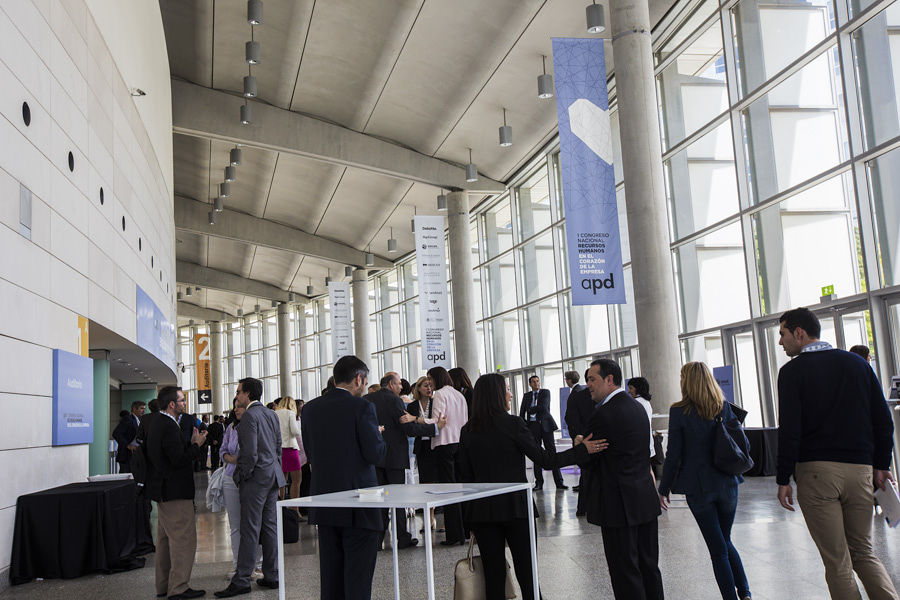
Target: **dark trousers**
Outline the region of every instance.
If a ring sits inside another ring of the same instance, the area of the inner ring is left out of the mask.
[[[310,492],[311,472],[309,463],[308,462],[303,465],[301,472],[301,480],[299,494],[300,497],[306,497],[310,496]],[[302,507],[299,512],[304,516],[308,514],[308,509]]]
[[[373,576],[382,532],[365,529],[318,525],[318,533],[320,564],[320,600],[370,600]]]
[[[276,518],[276,503],[278,499],[278,486],[274,481],[268,491],[253,481],[244,481],[239,486],[239,492],[241,508],[240,542],[235,574],[231,580],[237,587],[249,588],[256,561],[258,546],[262,545],[262,569],[264,578],[270,581],[278,580],[277,554],[278,550],[278,536]]]
[[[220,447],[217,443],[217,445],[210,446],[210,468],[214,471],[219,468],[220,464],[220,458],[219,451]]]
[[[455,468],[456,457],[458,450],[458,443],[437,446],[433,451],[437,469],[438,483],[456,483]],[[461,508],[460,504],[446,505],[443,510],[446,541],[453,542],[463,541],[465,537]]]
[[[531,555],[528,521],[526,517],[502,522],[471,522],[471,529],[478,545],[484,567],[486,600],[504,600],[506,572],[505,565],[505,546],[508,545],[512,556],[515,573],[524,600],[534,600]]]
[[[601,527],[605,553],[615,598],[619,600],[663,600],[664,596],[661,575],[658,566],[658,533],[657,518],[638,526],[612,527]]]
[[[714,573],[722,598],[726,600],[736,600],[750,595],[749,584],[739,554],[731,542],[730,535],[735,515],[738,496],[738,488],[736,483],[717,492],[705,494],[690,494],[686,496],[687,503],[700,529],[706,543],[711,559]]]
[[[589,479],[590,474],[587,468],[582,467],[578,485],[579,485],[579,490],[576,511],[581,514],[586,514],[587,507]]]
[[[529,421],[528,425],[536,443],[540,446],[542,444],[547,452],[551,455],[555,457],[556,452],[554,435],[552,431],[544,431],[542,423]],[[535,484],[543,487],[544,479],[541,466],[534,465],[534,474]],[[560,488],[563,484],[563,480],[561,472],[559,468],[552,469],[555,485]]]
[[[376,473],[379,485],[394,484],[405,484],[405,469],[385,469],[376,467]],[[412,537],[407,528],[406,508],[397,508],[394,515],[397,525],[397,537],[398,545],[403,546],[409,544]],[[382,509],[382,516],[386,534],[388,527],[388,515],[389,509]]]

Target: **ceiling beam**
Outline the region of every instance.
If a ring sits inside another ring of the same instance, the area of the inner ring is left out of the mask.
[[[236,318],[235,316],[223,311],[201,307],[184,301],[177,301],[177,317],[193,319],[201,321],[223,321]]]
[[[486,193],[501,193],[507,188],[504,184],[481,175],[476,182],[466,182],[464,167],[426,155],[401,145],[302,114],[255,101],[251,102],[253,124],[241,125],[239,118],[239,107],[245,102],[243,97],[172,78],[171,83],[173,129],[175,133],[239,144],[292,154],[329,163],[366,170],[389,176],[439,187]]]
[[[358,267],[365,267],[365,253],[349,245],[316,235],[282,224],[227,209],[217,214],[215,225],[208,225],[208,214],[211,208],[210,204],[181,196],[175,196],[174,217],[176,229],[206,235],[239,241],[249,244],[262,246]],[[378,269],[390,268],[394,265],[391,261],[376,256],[374,265],[369,266]]]
[[[176,283],[184,284],[233,293],[250,297],[274,300],[281,302],[290,302],[289,296],[290,292],[270,284],[231,273],[180,260],[176,264]],[[305,295],[295,294],[295,300],[307,300]]]

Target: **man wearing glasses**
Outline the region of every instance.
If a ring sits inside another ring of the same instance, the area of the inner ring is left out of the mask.
[[[180,387],[168,386],[160,391],[158,399],[160,414],[150,425],[146,443],[149,466],[145,490],[149,498],[157,502],[158,514],[156,568],[156,596],[176,600],[202,597],[206,591],[189,588],[189,584],[196,548],[196,528],[193,502],[195,491],[192,462],[201,455],[206,433],[193,428],[189,444],[185,443],[178,423],[187,406]]]

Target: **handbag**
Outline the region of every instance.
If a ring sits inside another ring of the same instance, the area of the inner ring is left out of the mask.
[[[713,464],[719,470],[730,475],[740,475],[751,469],[754,465],[754,461],[750,456],[749,442],[740,423],[736,420],[731,424],[727,424],[720,413],[715,420],[713,447]]]
[[[455,566],[454,600],[485,600],[486,596],[483,564],[480,556],[473,556],[475,536],[471,534],[467,557],[458,561]],[[505,598],[512,599],[517,597],[508,562],[505,560],[506,575]]]

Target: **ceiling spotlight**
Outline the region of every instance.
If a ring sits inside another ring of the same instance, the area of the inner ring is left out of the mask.
[[[415,231],[415,221],[416,211],[416,207],[415,205],[413,206],[414,210],[414,214],[412,218],[411,219],[411,230],[414,235]]]
[[[250,25],[258,25],[262,24],[263,16],[263,4],[261,0],[248,0],[247,9],[247,20]]]
[[[182,296],[182,292],[177,292],[177,299],[178,301],[182,300],[183,294]]]
[[[242,157],[242,152],[239,147],[235,147],[230,150],[230,165],[235,166],[240,166]]]
[[[271,307],[273,308],[277,308],[278,304],[278,301],[276,300],[272,300],[271,303]]]
[[[261,60],[260,57],[260,43],[257,41],[249,41],[245,43],[245,59],[248,64],[253,65],[259,64]]]
[[[221,197],[217,197],[214,201],[214,211],[217,212],[222,212],[224,208],[224,199]]]
[[[397,240],[393,238],[392,227],[390,229],[390,237],[387,243],[387,248],[389,253],[397,253]]]
[[[314,288],[311,284],[311,283],[307,285],[306,290],[306,295],[311,298],[314,294]]]
[[[353,269],[353,267],[349,266],[345,266],[344,273],[345,271],[345,277],[352,277]]]
[[[598,34],[604,32],[606,28],[605,21],[605,17],[602,5],[598,5],[595,0],[593,0],[592,4],[586,7],[587,32],[594,34]]]
[[[247,104],[245,104],[240,106],[240,121],[242,125],[248,125],[252,123],[252,118],[251,107]]]
[[[216,213],[213,209],[213,211],[209,211],[208,216],[208,224],[211,225],[215,225],[216,223]]]
[[[330,275],[329,275],[325,277],[325,281],[326,287],[331,283],[332,279]]]
[[[511,126],[507,125],[506,118],[506,110],[507,109],[503,108],[503,125],[499,129],[499,145],[502,147],[508,147],[512,145],[512,130]]]
[[[234,166],[225,166],[224,173],[224,182],[234,182],[236,178],[236,170]]]
[[[195,289],[196,292],[200,292],[202,288],[198,286],[196,286]]]
[[[258,313],[259,313],[261,308],[259,304],[255,304],[254,309],[255,312]]]
[[[237,315],[238,317],[242,317],[243,315],[243,309],[241,308],[240,307],[237,311]]]
[[[243,96],[248,98],[252,98],[257,96],[257,81],[255,76],[249,75],[243,77]]]
[[[185,294],[187,297],[191,297],[192,295],[192,289],[193,288],[190,287],[186,288]]]
[[[437,211],[446,211],[448,206],[447,201],[447,197],[441,189],[441,193],[437,197]],[[468,166],[467,168],[467,174],[468,172]]]
[[[230,183],[224,182],[219,184],[219,196],[225,198],[230,197]]]
[[[365,255],[365,266],[370,267],[375,265],[375,259],[374,254],[370,252],[366,252]]]
[[[537,80],[538,84],[538,97],[542,99],[547,99],[554,96],[554,91],[553,76],[546,73],[546,56],[542,54],[542,60],[543,74],[538,76]]]
[[[288,297],[288,301],[290,302],[294,302],[296,299],[296,294],[293,292],[289,292]]]
[[[195,325],[195,321],[192,319],[190,319],[188,323],[190,327]]]
[[[468,147],[469,153],[469,162],[466,166],[466,181],[470,183],[478,181],[477,167],[472,161],[472,149]]]

